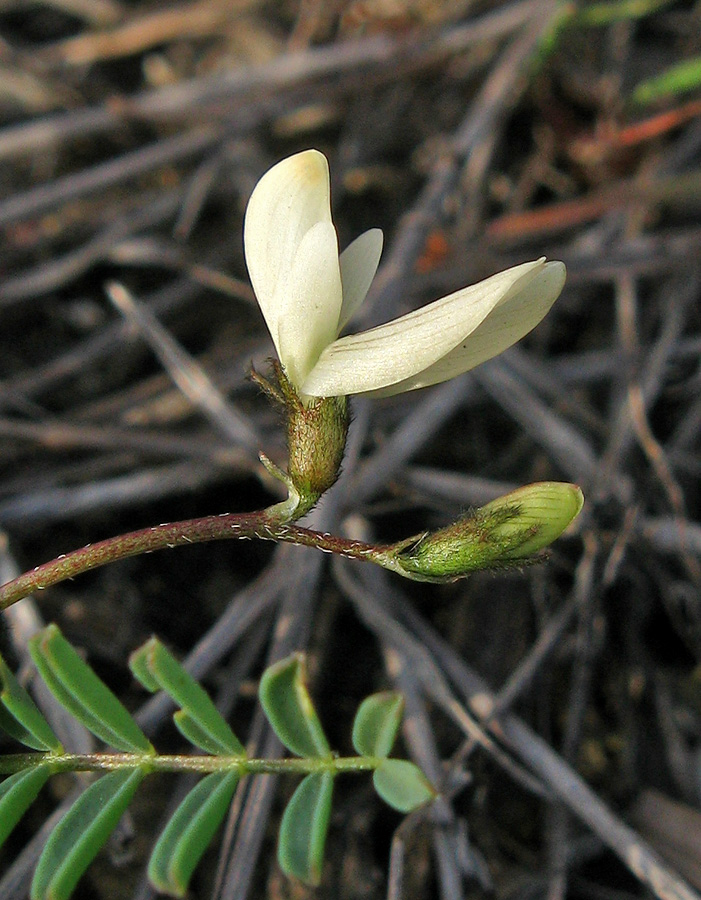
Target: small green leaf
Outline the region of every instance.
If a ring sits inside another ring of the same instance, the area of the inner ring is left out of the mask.
[[[30,769],[19,772],[3,780],[0,784],[0,847],[2,845],[38,794],[43,786],[51,775],[51,768],[47,765],[40,765]]]
[[[133,673],[149,691],[162,689],[180,706],[184,714],[177,717],[176,725],[187,738],[199,747],[210,753],[245,756],[245,750],[208,695],[159,640],[152,638],[130,656],[129,663]],[[183,729],[183,722],[185,728],[192,726],[187,734]],[[200,739],[196,740],[193,735],[199,735]]]
[[[226,813],[239,780],[238,772],[229,771],[212,773],[204,778],[184,799],[170,820],[156,843],[149,862],[148,873],[151,883],[158,891],[178,897],[185,896],[193,872],[207,848]]]
[[[31,900],[67,900],[84,872],[107,840],[128,806],[145,772],[139,769],[115,771],[101,777],[85,790],[55,828],[46,844],[38,862],[31,888]]]
[[[263,674],[259,688],[259,696],[264,711],[277,736],[290,751],[301,757],[331,757],[331,751],[306,687],[305,680],[305,667],[303,654],[293,654],[268,668]]]
[[[701,56],[696,56],[671,66],[659,75],[646,80],[638,85],[633,92],[632,98],[635,103],[644,104],[697,89],[701,83]]]
[[[205,731],[201,726],[198,720],[193,719],[191,715],[182,710],[173,715],[174,724],[183,737],[195,746],[214,755],[230,755],[244,757],[246,752],[233,752],[223,748],[220,742],[212,736],[210,731]]]
[[[407,813],[436,798],[436,791],[417,766],[410,761],[395,759],[385,759],[375,771],[373,775],[373,782],[376,790],[380,797],[393,808],[403,813]]]
[[[578,7],[573,7],[571,13],[572,24],[581,27],[602,27],[615,22],[626,21],[632,21],[651,15],[670,4],[671,0],[613,0],[613,2],[596,2]]]
[[[135,650],[130,656],[128,662],[129,667],[133,675],[147,691],[154,693],[160,690],[161,686],[158,680],[152,674],[149,667],[149,655],[147,651],[150,641]]]
[[[25,745],[37,750],[61,753],[63,749],[60,742],[28,693],[18,681],[0,655],[0,684],[2,688],[0,695],[0,728]]]
[[[31,738],[30,734],[13,716],[9,714],[4,705],[0,704],[0,730],[17,741],[27,746],[32,747]]]
[[[55,625],[51,625],[29,640],[29,650],[41,676],[56,699],[77,719],[96,736],[112,747],[126,752],[154,754],[154,750],[151,744],[123,705],[68,643]]]
[[[293,876],[310,885],[318,885],[321,879],[324,851],[330,817],[334,777],[334,773],[327,771],[307,775],[295,791],[283,814],[278,841],[278,860],[281,867],[288,876]]]
[[[371,695],[362,702],[356,714],[353,725],[352,740],[354,748],[360,756],[383,757],[388,756],[394,743],[403,714],[404,702],[402,695],[396,692],[384,692]]]

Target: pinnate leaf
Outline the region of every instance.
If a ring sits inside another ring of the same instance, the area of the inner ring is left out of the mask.
[[[51,775],[51,768],[47,765],[40,765],[30,769],[19,772],[4,779],[0,784],[0,846],[1,846],[34,800],[45,783]]]
[[[63,748],[46,720],[28,693],[18,681],[0,655],[0,728],[24,745],[40,751],[50,751],[61,754]]]
[[[395,759],[384,759],[373,775],[374,787],[381,798],[392,807],[402,813],[408,813],[434,799],[436,795],[436,791],[417,766],[410,761]]]
[[[310,885],[317,885],[321,879],[324,850],[328,829],[331,809],[334,773],[327,771],[307,775],[295,791],[283,814],[278,841],[278,861],[285,874],[295,877]]]
[[[139,768],[108,773],[91,784],[80,796],[55,828],[45,846],[36,869],[31,889],[31,900],[68,900],[83,873],[105,843],[129,804],[144,774]]]
[[[226,813],[239,780],[238,773],[230,771],[212,773],[201,780],[185,798],[169,821],[157,842],[150,859],[148,873],[151,883],[158,891],[179,897],[185,896],[193,872],[207,848]]]
[[[396,692],[383,692],[371,695],[362,702],[355,716],[352,733],[352,741],[356,752],[362,756],[387,757],[392,749],[401,722],[404,706],[403,696]]]
[[[123,705],[65,639],[55,625],[51,625],[29,640],[29,650],[41,676],[56,699],[77,719],[96,736],[112,747],[126,752],[154,754],[154,750],[151,744]]]
[[[270,666],[263,674],[259,688],[259,697],[267,718],[279,739],[293,753],[301,757],[330,757],[331,753],[329,745],[306,687],[304,658],[303,654],[295,654]]]
[[[245,756],[245,750],[208,695],[159,640],[152,638],[130,656],[129,665],[136,678],[150,691],[162,689],[181,707],[182,712],[175,715],[174,722],[183,735],[195,745],[210,753]]]

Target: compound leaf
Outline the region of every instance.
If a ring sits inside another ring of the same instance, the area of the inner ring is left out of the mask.
[[[263,674],[259,688],[259,696],[264,712],[279,739],[293,753],[301,757],[330,757],[331,753],[329,745],[306,687],[304,656],[298,653],[284,659],[270,666]]]
[[[159,838],[150,858],[148,873],[152,885],[159,891],[181,898],[186,894],[190,878],[226,813],[239,780],[238,772],[213,772],[200,781],[181,803]]]
[[[374,787],[381,798],[393,808],[402,813],[408,813],[430,801],[436,797],[436,791],[417,766],[410,761],[397,759],[384,759],[373,775]]]
[[[113,748],[128,752],[154,754],[153,747],[124,706],[82,659],[62,635],[56,625],[51,625],[29,640],[29,650],[41,676],[56,699],[79,721],[95,735]]]
[[[175,724],[188,740],[209,753],[245,756],[245,749],[217,709],[209,696],[159,640],[152,638],[130,656],[129,664],[135,677],[150,691],[162,689],[180,706],[183,714],[176,714]]]
[[[310,885],[318,885],[321,879],[324,850],[328,829],[331,809],[334,773],[327,771],[307,775],[295,791],[283,814],[278,841],[278,861],[285,874],[295,877]]]
[[[63,749],[59,741],[27,691],[18,681],[1,656],[0,657],[0,728],[24,745],[40,751],[51,751],[55,753],[61,753]]]
[[[49,838],[40,857],[31,886],[31,900],[68,900],[81,876],[105,843],[129,804],[144,774],[140,769],[114,771],[102,776],[85,790],[58,824]]]
[[[4,779],[0,784],[0,847],[2,845],[38,794],[41,789],[52,773],[49,765],[40,765],[33,768],[19,772]]]
[[[362,702],[357,712],[353,723],[352,738],[353,746],[360,756],[387,757],[392,749],[401,722],[404,706],[403,696],[396,692],[383,692],[371,695]]]

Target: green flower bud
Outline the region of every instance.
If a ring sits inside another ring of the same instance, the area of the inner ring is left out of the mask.
[[[441,581],[456,579],[478,570],[517,566],[533,559],[536,554],[559,537],[580,512],[584,503],[582,491],[573,483],[543,482],[522,487],[476,510],[472,514],[437,532],[427,533],[412,541],[399,544],[394,555],[394,563],[410,577],[418,580]]]

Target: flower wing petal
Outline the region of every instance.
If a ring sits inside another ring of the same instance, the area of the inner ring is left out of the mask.
[[[378,267],[383,245],[383,234],[381,229],[374,228],[359,235],[340,255],[341,278],[343,287],[343,301],[338,328],[338,333],[343,329],[362,303],[366,296]]]
[[[264,174],[255,187],[247,206],[244,223],[244,250],[251,281],[259,304],[278,351],[278,329],[282,312],[276,303],[284,298],[284,292],[279,288],[287,281],[303,237],[318,222],[331,223],[329,170],[326,158],[317,150],[307,150],[281,161]]]
[[[374,391],[384,389],[417,375],[436,363],[466,339],[499,304],[506,304],[509,298],[525,288],[545,266],[543,259],[514,267],[441,299],[391,322],[358,334],[340,338],[326,348],[303,384],[302,389],[305,394],[316,396],[331,396]]]
[[[536,327],[548,312],[561,291],[565,280],[565,266],[560,262],[551,262],[529,283],[511,299],[498,305],[467,339],[431,366],[414,376],[380,390],[372,392],[372,396],[387,396],[443,382],[459,375],[498,355],[518,341]]]
[[[335,339],[342,300],[342,291],[336,230],[330,222],[319,222],[306,233],[299,244],[295,258],[286,280],[278,285],[274,305],[279,311],[277,348],[280,360],[291,382],[299,389],[321,353]]]

